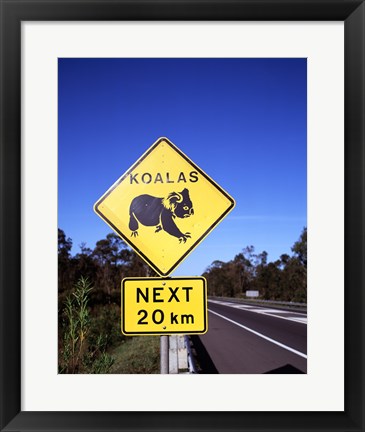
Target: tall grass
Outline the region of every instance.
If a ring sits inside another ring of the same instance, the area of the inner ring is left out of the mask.
[[[106,353],[107,339],[107,335],[99,334],[92,342],[90,339],[90,311],[88,306],[92,285],[87,278],[81,277],[74,286],[74,291],[66,297],[64,304],[62,316],[63,317],[62,328],[62,345],[59,351],[59,373],[108,373],[115,360],[110,355]]]

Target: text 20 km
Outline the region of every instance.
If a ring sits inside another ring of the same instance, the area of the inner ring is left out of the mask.
[[[159,309],[153,311],[150,317],[148,316],[148,312],[143,309],[138,311],[137,315],[142,317],[138,320],[138,324],[147,325],[149,324],[149,318],[151,319],[153,323],[158,325],[165,324],[165,315],[163,311]],[[174,314],[172,311],[167,319],[169,319],[169,324],[194,324],[194,316],[191,314]]]

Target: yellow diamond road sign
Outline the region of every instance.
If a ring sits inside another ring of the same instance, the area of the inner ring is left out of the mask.
[[[189,278],[182,277],[169,279],[147,278],[127,278],[122,281],[122,300],[121,304],[122,324],[122,333],[129,336],[136,335],[189,334],[203,334],[208,330],[207,319],[207,293],[206,282],[203,277]]]
[[[235,202],[227,193],[173,144],[166,138],[160,138],[146,151],[126,173],[121,176],[97,202],[94,207],[95,212],[117,233],[161,276],[168,276],[227,214],[233,209]]]

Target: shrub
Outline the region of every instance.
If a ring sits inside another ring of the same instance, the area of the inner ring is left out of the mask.
[[[59,373],[107,373],[113,363],[113,358],[106,353],[107,337],[101,333],[94,339],[90,338],[91,334],[90,330],[91,326],[90,311],[88,306],[90,293],[93,288],[87,278],[80,277],[74,288],[74,291],[66,297],[62,314],[61,344],[59,352]]]

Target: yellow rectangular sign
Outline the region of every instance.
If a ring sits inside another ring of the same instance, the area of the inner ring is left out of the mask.
[[[127,278],[122,281],[122,295],[121,322],[122,333],[129,336],[136,335],[190,334],[202,334],[208,331],[207,316],[207,289],[206,280],[202,277],[191,278],[181,277],[168,279],[156,278]]]

